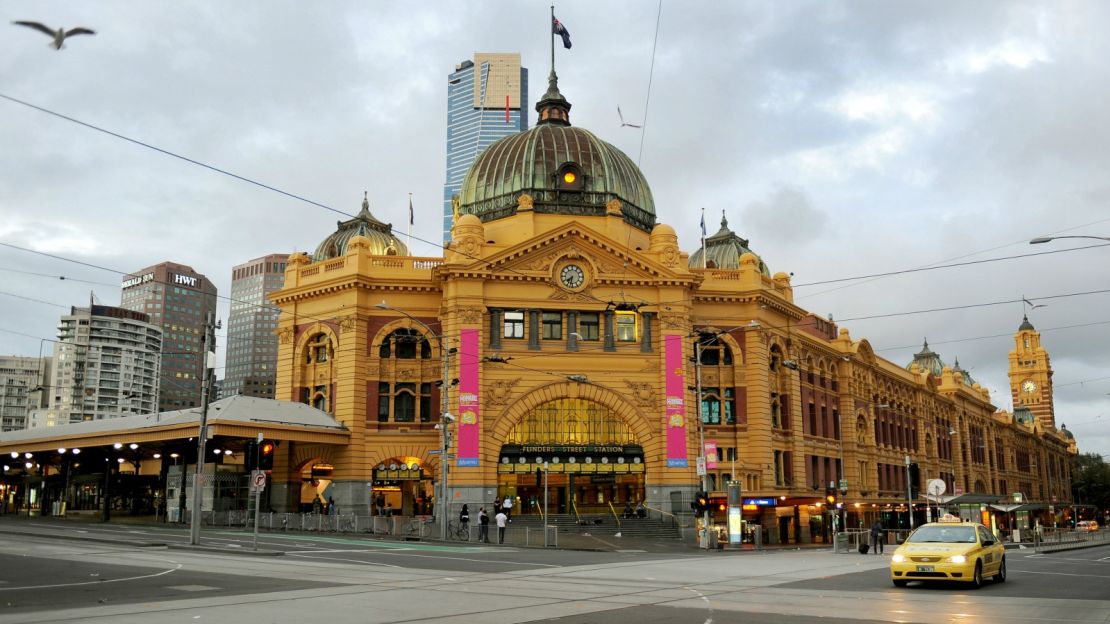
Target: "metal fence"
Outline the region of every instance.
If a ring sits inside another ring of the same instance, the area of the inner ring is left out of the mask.
[[[1110,531],[1103,529],[1093,532],[1068,528],[1053,529],[1049,528],[1044,528],[1039,531],[1031,531],[1033,538],[1033,546],[1036,553],[1050,552],[1110,544]]]
[[[871,548],[870,529],[848,529],[848,530],[836,533],[833,540],[835,553],[858,553],[861,544],[867,543]],[[880,539],[884,547],[895,547],[903,542],[908,536],[911,531],[907,529],[885,529]]]
[[[441,529],[433,516],[384,516],[365,514],[340,514],[292,513],[267,512],[259,514],[259,529],[274,532],[298,532],[377,535],[415,541],[439,539]],[[503,543],[516,545],[558,547],[558,527],[554,524],[543,528],[526,526],[514,527],[510,526],[504,530]],[[230,510],[226,511],[208,511],[201,514],[205,526],[252,529],[254,525],[254,513],[246,510]],[[499,535],[496,525],[492,523],[488,525],[488,540],[479,540],[481,529],[477,522],[462,525],[456,521],[450,521],[448,527],[448,541],[497,543]]]

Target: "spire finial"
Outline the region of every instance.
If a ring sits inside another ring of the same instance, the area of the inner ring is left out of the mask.
[[[727,229],[728,224],[724,209],[722,209],[722,213],[721,224],[722,229]]]
[[[924,339],[923,351],[928,351],[929,349],[927,338],[926,336]]]
[[[365,211],[369,211],[368,192],[364,190],[364,199],[362,203],[362,210]]]

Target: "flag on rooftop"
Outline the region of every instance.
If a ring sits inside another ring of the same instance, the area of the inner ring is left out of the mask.
[[[569,49],[572,47],[569,32],[559,20],[553,17],[553,33],[561,36],[563,42],[564,48]]]

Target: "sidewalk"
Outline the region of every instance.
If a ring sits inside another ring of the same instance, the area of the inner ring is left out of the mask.
[[[765,545],[762,550],[757,550],[749,543],[738,548],[727,545],[720,549],[703,550],[692,541],[627,537],[617,537],[612,534],[559,532],[557,550],[606,551],[610,552],[699,553],[718,555],[757,554],[761,552],[812,551],[831,550],[830,544],[779,544]],[[136,540],[134,535],[121,534],[117,540],[111,537],[68,534],[49,530],[53,528],[70,528],[81,525],[111,527],[143,527],[188,533],[188,525],[155,521],[153,516],[117,516],[107,523],[101,522],[98,517],[82,516],[64,517],[34,517],[6,515],[0,517],[0,533],[31,535],[63,539],[79,539],[109,543],[124,543],[140,546],[169,546],[169,540]],[[345,533],[292,531],[288,532],[261,530],[259,535],[331,535],[348,538],[403,542],[408,541],[404,536],[363,533]],[[421,543],[458,545],[479,544],[475,542],[450,540],[445,543],[434,537],[419,539]],[[205,525],[202,532],[228,530],[227,527]],[[545,548],[539,545],[531,546],[513,543],[505,545],[517,548]],[[241,529],[245,538],[252,532]]]

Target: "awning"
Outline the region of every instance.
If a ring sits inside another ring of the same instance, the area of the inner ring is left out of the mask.
[[[1047,509],[1050,505],[1043,503],[1026,503],[1024,504],[1012,504],[1008,505],[1000,504],[994,504],[990,505],[990,508],[1008,513],[1014,512],[1033,511],[1043,509]]]
[[[1006,499],[1006,497],[998,495],[978,493],[968,493],[958,496],[951,497],[941,503],[947,505],[963,505],[986,504],[993,504]]]

